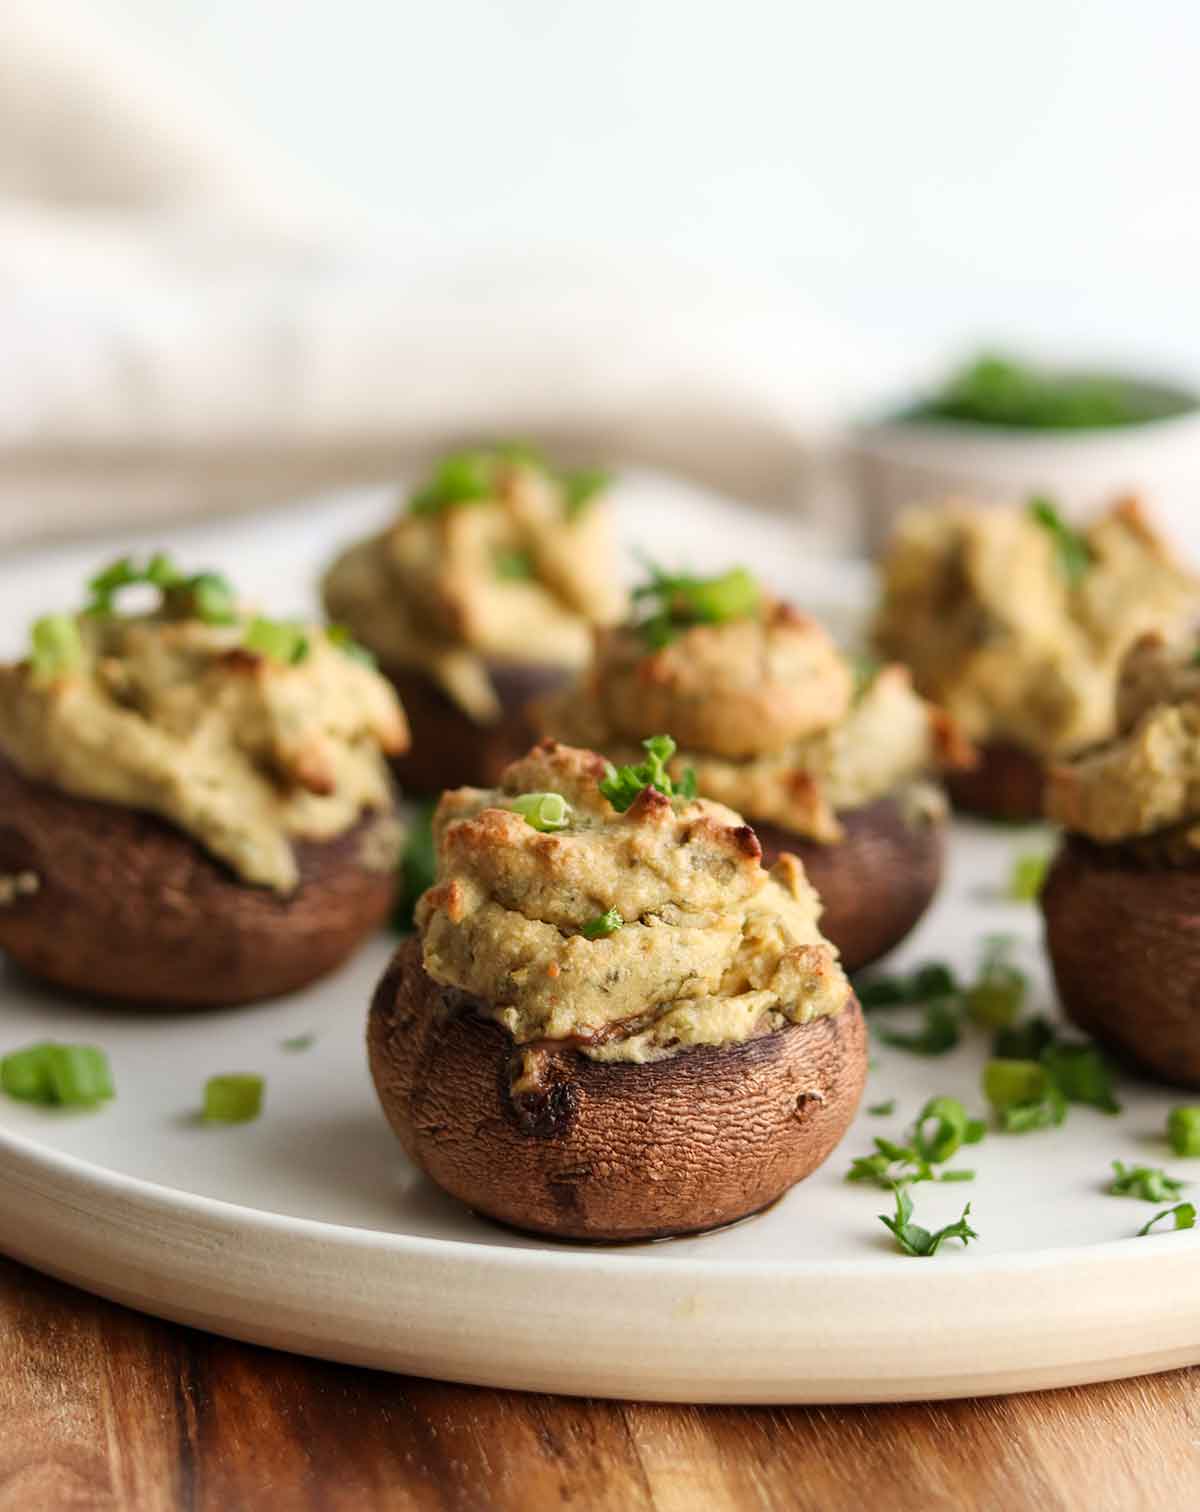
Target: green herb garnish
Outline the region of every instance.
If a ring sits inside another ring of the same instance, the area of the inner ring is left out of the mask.
[[[953,999],[938,998],[925,1004],[923,1023],[919,1030],[908,1032],[880,1029],[876,1031],[880,1040],[887,1045],[917,1054],[933,1057],[947,1053],[957,1045],[961,1038],[960,1015]]]
[[[104,1052],[95,1046],[44,1042],[12,1053],[0,1060],[0,1087],[14,1099],[50,1105],[92,1107],[115,1096],[115,1092],[108,1060]]]
[[[609,487],[612,481],[611,474],[600,469],[591,468],[565,471],[559,474],[559,480],[564,492],[565,510],[568,520],[576,520],[595,497]]]
[[[755,615],[761,606],[761,590],[755,578],[744,568],[738,567],[711,579],[682,574],[669,574],[653,564],[646,564],[651,580],[633,591],[635,613],[640,613],[636,628],[648,646],[656,650],[668,644],[680,632],[697,625],[722,623]]]
[[[996,1113],[1000,1126],[1005,1132],[1020,1133],[1060,1125],[1066,1117],[1067,1100],[1042,1062],[993,1058],[985,1064],[982,1082],[984,1094]]]
[[[235,597],[231,585],[221,574],[206,570],[187,577],[174,564],[168,555],[160,552],[150,556],[142,566],[132,557],[120,558],[94,576],[88,583],[90,598],[84,613],[106,617],[116,613],[118,595],[125,589],[134,586],[146,586],[158,590],[167,613],[179,618],[196,618],[213,625],[234,624],[237,618]]]
[[[516,549],[501,549],[494,552],[493,561],[495,573],[499,579],[507,581],[528,581],[536,578],[536,569],[533,556],[529,551]]]
[[[1053,1025],[1042,1015],[1032,1015],[1021,1023],[999,1029],[993,1040],[992,1055],[1000,1059],[1024,1061],[1038,1060],[1046,1048],[1054,1042],[1056,1035]]]
[[[653,788],[668,797],[689,800],[696,796],[696,780],[694,770],[689,767],[678,781],[673,780],[666,766],[676,752],[676,744],[669,735],[658,735],[642,741],[648,759],[637,765],[624,765],[618,768],[606,762],[605,776],[598,784],[600,792],[618,812],[626,812],[645,788]]]
[[[1112,1165],[1114,1176],[1107,1189],[1110,1195],[1130,1196],[1151,1202],[1163,1202],[1179,1196],[1186,1183],[1167,1175],[1163,1170],[1140,1165],[1128,1167],[1118,1160],[1113,1160]]]
[[[414,909],[419,898],[436,880],[436,854],[433,831],[433,818],[437,802],[429,801],[418,806],[407,830],[399,868],[400,884],[396,909],[393,919],[394,928],[401,933],[411,933],[414,927]]]
[[[316,1035],[310,1032],[300,1034],[286,1038],[280,1042],[280,1048],[288,1052],[297,1053],[307,1051],[316,1043]]]
[[[1012,964],[1009,957],[1013,942],[1006,936],[992,936],[986,941],[978,979],[965,993],[967,1013],[974,1023],[992,1030],[1010,1027],[1018,1017],[1027,989],[1027,979],[1024,973]]]
[[[261,1114],[265,1085],[264,1079],[257,1074],[231,1073],[210,1077],[204,1087],[203,1117],[206,1122],[231,1124],[253,1121]]]
[[[1118,1114],[1122,1108],[1115,1096],[1111,1069],[1099,1050],[1094,1045],[1071,1043],[1050,1044],[1042,1052],[1040,1061],[1068,1102],[1094,1107],[1107,1114]]]
[[[933,1164],[943,1163],[954,1155],[963,1143],[967,1142],[972,1122],[960,1100],[946,1096],[930,1098],[919,1115],[913,1130],[913,1143],[921,1157]]]
[[[1052,501],[1043,497],[1034,497],[1029,501],[1028,510],[1031,519],[1048,532],[1054,542],[1061,571],[1071,588],[1077,586],[1088,572],[1092,562],[1091,551],[1085,539],[1064,521]]]
[[[873,1116],[889,1116],[895,1113],[897,1101],[894,1097],[885,1101],[868,1106],[867,1112]]]
[[[560,793],[549,792],[538,792],[518,796],[509,802],[509,808],[524,817],[529,825],[540,832],[552,832],[567,828],[571,821],[570,807]]]
[[[1169,1217],[1173,1219],[1172,1229],[1177,1230],[1194,1228],[1196,1221],[1196,1208],[1191,1202],[1183,1202],[1158,1213],[1136,1232],[1138,1237],[1149,1235],[1162,1220]]]
[[[250,623],[245,633],[244,644],[247,649],[267,656],[274,661],[289,665],[299,664],[308,657],[310,650],[307,626],[294,621],[282,621],[256,617]]]
[[[351,659],[372,667],[376,666],[376,659],[373,653],[356,641],[347,626],[331,622],[325,629],[326,638],[333,647]]]
[[[623,928],[625,921],[622,915],[614,906],[584,923],[581,929],[582,935],[591,941],[607,937]]]
[[[909,1256],[932,1257],[946,1240],[957,1237],[964,1245],[980,1237],[967,1223],[971,1207],[970,1202],[966,1205],[959,1220],[933,1233],[912,1222],[913,1202],[905,1187],[897,1187],[895,1191],[896,1210],[894,1216],[880,1215],[880,1221],[892,1232],[901,1251]]]
[[[1043,889],[1051,860],[1046,854],[1030,852],[1020,855],[1014,860],[1009,880],[1008,895],[1010,900],[1020,902],[1035,902]]]
[[[35,676],[42,680],[52,680],[73,670],[81,662],[83,651],[82,642],[76,621],[70,616],[58,614],[41,617],[33,623],[30,633],[30,666]]]
[[[1168,1115],[1167,1126],[1167,1135],[1174,1153],[1182,1157],[1191,1157],[1200,1156],[1200,1105],[1174,1107]]]
[[[913,1182],[935,1180],[930,1163],[910,1144],[903,1145],[881,1137],[873,1139],[874,1153],[853,1159],[845,1180],[854,1183],[868,1183],[886,1189]]]
[[[501,451],[474,450],[447,455],[436,464],[431,478],[410,496],[410,511],[417,515],[435,515],[450,507],[483,501],[493,496],[500,464],[510,461]]]

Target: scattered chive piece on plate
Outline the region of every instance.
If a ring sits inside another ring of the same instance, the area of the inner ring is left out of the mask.
[[[903,1186],[895,1189],[896,1211],[894,1216],[879,1215],[881,1221],[892,1233],[900,1250],[906,1255],[931,1258],[946,1240],[957,1237],[965,1245],[980,1236],[969,1226],[970,1202],[966,1205],[959,1220],[936,1231],[932,1232],[912,1222],[913,1205],[911,1197]]]
[[[995,1030],[1012,1026],[1018,1018],[1027,991],[1027,977],[1009,960],[1014,941],[1005,936],[991,936],[985,943],[979,978],[966,992],[965,999],[968,1016],[979,1026]]]
[[[569,806],[561,794],[550,792],[539,792],[516,796],[511,802],[509,808],[524,817],[528,824],[539,832],[553,832],[568,828],[571,818]]]
[[[1171,1110],[1168,1116],[1167,1127],[1168,1139],[1175,1154],[1184,1157],[1200,1156],[1200,1106],[1179,1106]]]
[[[581,932],[586,939],[595,940],[607,937],[622,929],[625,921],[617,909],[613,907],[589,920],[582,926]]]
[[[1018,856],[1013,863],[1009,881],[1008,896],[1013,902],[1035,902],[1039,896],[1045,881],[1049,866],[1049,858],[1046,854],[1030,852]]]
[[[95,1046],[44,1042],[13,1053],[0,1060],[0,1087],[14,1099],[50,1105],[92,1108],[116,1095],[107,1055]]]
[[[992,1058],[985,1064],[982,1081],[984,1094],[997,1115],[1001,1128],[1007,1132],[1028,1132],[1061,1124],[1066,1115],[1067,1101],[1046,1068],[1040,1061],[998,1058]]]
[[[1135,1197],[1150,1202],[1163,1202],[1179,1196],[1186,1183],[1167,1175],[1162,1169],[1143,1166],[1127,1166],[1118,1159],[1112,1162],[1114,1176],[1106,1190],[1111,1195]]]
[[[959,1014],[951,1001],[939,998],[925,1004],[923,1024],[920,1029],[910,1032],[879,1029],[875,1032],[883,1043],[916,1054],[932,1057],[945,1054],[959,1043],[961,1034]]]
[[[871,1105],[867,1109],[868,1113],[873,1116],[890,1116],[896,1111],[897,1101],[894,1097],[885,1101]]]
[[[1150,1235],[1163,1220],[1169,1217],[1173,1218],[1172,1229],[1177,1230],[1194,1228],[1196,1221],[1196,1208],[1191,1202],[1183,1202],[1158,1213],[1137,1231],[1137,1237]]]
[[[302,1052],[311,1048],[316,1042],[315,1034],[308,1032],[283,1039],[280,1043],[280,1048],[289,1052]]]
[[[204,1087],[203,1118],[205,1122],[230,1124],[253,1121],[261,1114],[265,1083],[261,1076],[254,1074],[232,1073],[210,1076]]]
[[[938,1096],[928,1100],[917,1119],[913,1131],[913,1144],[922,1158],[933,1164],[945,1163],[965,1141],[969,1120],[963,1104],[956,1097]]]

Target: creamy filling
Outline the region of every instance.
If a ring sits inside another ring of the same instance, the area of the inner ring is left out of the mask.
[[[0,668],[0,752],[27,778],[78,796],[156,813],[188,833],[244,880],[287,894],[300,880],[293,842],[329,840],[351,829],[366,811],[390,812],[393,801],[384,753],[405,749],[408,729],[390,686],[372,668],[345,655],[316,626],[307,630],[304,658],[293,665],[244,648],[245,624],[217,625],[152,617],[125,619],[82,615],[77,622],[83,651],[77,664],[52,677],[40,676],[28,662]],[[369,845],[382,847],[381,830]]]
[[[499,719],[502,707],[489,671],[489,663],[539,664],[571,670],[585,665],[590,651],[592,626],[616,619],[621,609],[610,516],[602,501],[592,500],[579,510],[570,511],[555,477],[535,468],[515,467],[505,474],[494,498],[476,500],[432,514],[404,514],[384,533],[349,549],[333,564],[323,584],[327,611],[375,653],[384,666],[423,672],[472,720],[485,725]]]
[[[425,968],[433,980],[471,994],[520,1047],[565,1040],[596,1060],[649,1061],[701,1044],[726,1044],[842,1010],[850,988],[818,926],[820,905],[797,860],[785,856],[769,874],[762,869],[758,844],[738,815],[712,802],[673,800],[647,789],[625,814],[613,810],[596,788],[604,766],[593,754],[548,744],[509,770],[503,790],[464,790],[444,796],[437,815],[438,881],[418,907]],[[519,793],[561,792],[571,808],[567,828],[541,834],[510,806]],[[621,915],[622,926],[600,938],[588,938],[587,927],[612,909]]]

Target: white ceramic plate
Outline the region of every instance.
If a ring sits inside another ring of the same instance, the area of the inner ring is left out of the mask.
[[[887,1193],[844,1183],[845,1168],[877,1133],[898,1135],[932,1092],[955,1093],[981,1112],[978,1079],[985,1046],[977,1039],[934,1061],[879,1046],[865,1103],[898,1099],[894,1117],[861,1116],[829,1164],[765,1214],[719,1234],[652,1245],[592,1248],[549,1244],[505,1232],[459,1208],[411,1170],[378,1112],[364,1063],[365,1002],[390,950],[382,938],[319,988],[260,1008],[185,1015],[124,1013],[42,991],[15,973],[0,971],[0,1053],[44,1037],[97,1042],[109,1051],[120,1095],[100,1113],[59,1113],[0,1099],[0,1248],[34,1266],[141,1309],[256,1342],[400,1371],[497,1386],[639,1398],[746,1402],[861,1401],[1015,1390],[1110,1378],[1200,1361],[1200,1231],[1131,1237],[1155,1208],[1103,1193],[1111,1159],[1155,1163],[1200,1183],[1200,1162],[1172,1160],[1161,1135],[1172,1094],[1126,1082],[1120,1118],[1077,1108],[1060,1131],[989,1138],[956,1159],[978,1171],[974,1183],[916,1187],[918,1219],[932,1227],[954,1218],[969,1198],[980,1242],[920,1260],[900,1256],[876,1216],[890,1209]],[[864,600],[862,572],[807,560],[785,524],[732,515],[727,505],[642,477],[625,487],[621,510],[630,534],[675,561],[748,560],[823,612],[852,611]],[[1048,837],[961,826],[943,896],[898,961],[940,956],[969,971],[985,932],[1011,932],[1034,979],[1034,1006],[1049,1007],[1034,909],[1002,897],[1014,853]],[[272,592],[289,560],[301,585],[334,543],[381,513],[379,496],[354,496],[253,522],[173,532],[166,539],[188,562],[226,566],[279,610],[299,607],[308,594]],[[115,546],[45,550],[0,568],[0,650],[12,650],[35,610],[76,600],[85,570]],[[253,1125],[209,1129],[195,1119],[207,1075],[242,1069],[267,1075],[266,1112]],[[311,1032],[312,1049],[289,1052],[281,1042]]]

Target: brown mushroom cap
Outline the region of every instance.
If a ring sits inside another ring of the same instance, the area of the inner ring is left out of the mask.
[[[1046,923],[1046,943],[1060,1000],[1071,1021],[1152,1076],[1177,1086],[1200,1088],[1200,867],[1154,864],[1120,846],[1101,846],[1076,836],[1067,836],[1052,865],[1040,899]]]
[[[118,805],[77,798],[28,780],[0,761],[0,877],[36,879],[0,905],[0,948],[31,973],[72,990],[156,1008],[230,1006],[296,990],[335,967],[387,917],[393,902],[395,867],[371,864],[370,849],[380,823],[392,824],[392,816],[367,814],[353,828],[332,840],[296,845],[301,885],[287,897],[242,882],[188,835],[158,817]]]
[[[767,823],[753,824],[763,850],[763,865],[770,866],[785,850],[798,856],[823,905],[820,932],[838,948],[843,969],[851,974],[878,960],[909,934],[931,903],[942,875],[946,824],[940,817],[910,814],[900,798],[891,795],[837,815],[845,833],[839,843],[819,843]]]
[[[565,1042],[545,1043],[536,1091],[512,1095],[510,1074],[513,1040],[496,1022],[479,1016],[474,998],[434,983],[422,967],[420,942],[403,943],[375,993],[368,1026],[369,1061],[382,1107],[410,1158],[439,1186],[478,1212],[519,1228],[565,1238],[628,1241],[691,1232],[726,1224],[764,1208],[826,1160],[849,1126],[863,1091],[867,1071],[866,1028],[854,997],[839,1014],[792,1025],[733,1046],[692,1048],[667,1059],[643,1064],[595,1062]]]
[[[979,762],[970,769],[946,771],[944,782],[954,807],[963,812],[981,817],[1013,822],[1035,821],[1043,818],[1043,794],[1046,777],[1044,762],[1036,755],[1012,744],[997,742],[978,746]]]
[[[503,712],[495,724],[481,725],[467,716],[433,680],[419,670],[393,667],[382,669],[399,694],[407,715],[412,738],[409,750],[389,763],[404,793],[429,795],[460,786],[494,787],[499,781],[505,768],[528,749],[538,737],[525,710],[532,700],[562,687],[574,675],[571,668],[543,663],[490,663],[487,668]]]

